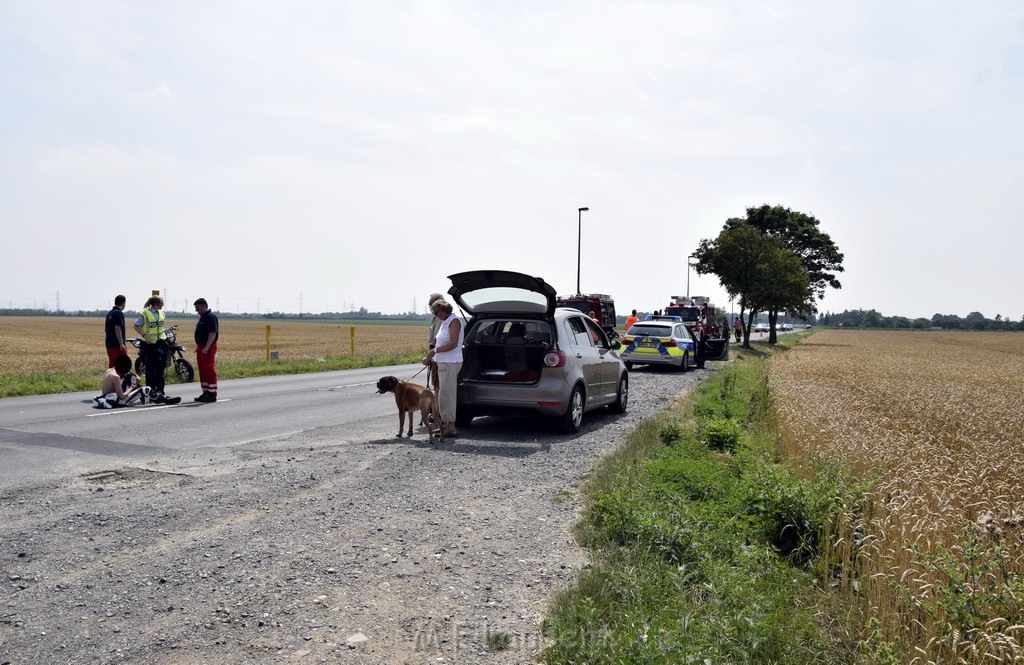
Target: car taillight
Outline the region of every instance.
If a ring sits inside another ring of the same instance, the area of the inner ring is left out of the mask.
[[[626,336],[628,337],[623,337],[621,341],[622,345],[627,345],[632,343],[634,338]]]
[[[547,367],[563,367],[566,361],[566,357],[564,353],[556,349],[545,354],[543,359],[544,363]]]
[[[668,340],[661,340],[661,343],[663,347],[676,347],[676,343],[675,340],[671,339],[666,339]]]

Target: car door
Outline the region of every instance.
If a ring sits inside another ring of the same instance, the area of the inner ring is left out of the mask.
[[[700,343],[701,345],[700,353],[704,360],[710,360],[723,361],[728,360],[729,346],[729,339],[726,335],[724,338],[703,338]]]
[[[677,345],[683,352],[688,352],[692,363],[695,357],[696,349],[693,339],[685,325],[681,324],[674,325],[674,336],[677,340]]]
[[[592,341],[600,359],[601,367],[599,374],[601,381],[601,401],[609,401],[614,398],[620,371],[620,362],[618,356],[614,354],[608,337],[603,327],[585,317],[584,322],[588,327]]]
[[[591,328],[587,326],[588,318],[581,316],[568,316],[564,322],[567,344],[567,352],[580,369],[586,388],[587,407],[600,403],[604,396],[603,359],[593,341]],[[596,325],[590,322],[595,329]]]

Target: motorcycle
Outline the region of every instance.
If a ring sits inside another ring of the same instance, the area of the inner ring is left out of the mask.
[[[174,370],[182,382],[186,383],[194,381],[194,369],[191,363],[185,358],[183,345],[177,342],[176,333],[177,325],[165,329],[166,339],[168,349],[166,367],[171,367],[173,362]],[[145,376],[145,365],[141,355],[135,361],[135,372],[140,376]],[[138,338],[129,338],[128,340],[135,348],[140,349],[142,340]]]

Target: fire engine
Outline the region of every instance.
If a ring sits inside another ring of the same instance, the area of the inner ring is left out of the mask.
[[[615,330],[616,318],[614,299],[608,294],[575,294],[577,295],[556,296],[556,307],[570,307],[588,315],[593,314],[595,320],[602,328],[610,339],[617,339],[619,335]]]

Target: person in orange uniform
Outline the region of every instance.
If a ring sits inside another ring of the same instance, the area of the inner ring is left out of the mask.
[[[638,321],[637,313],[635,309],[633,309],[630,316],[626,318],[625,325],[625,330],[628,334],[629,329]]]

